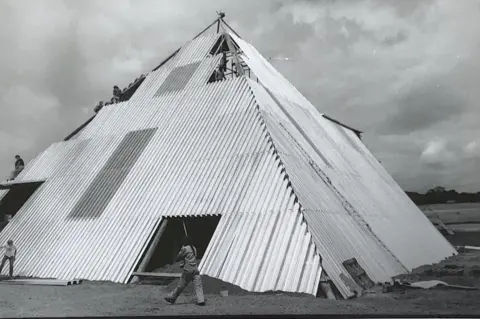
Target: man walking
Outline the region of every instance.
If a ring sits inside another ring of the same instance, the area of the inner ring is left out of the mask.
[[[193,245],[192,241],[187,235],[183,239],[183,245],[176,259],[177,262],[180,261],[183,263],[183,269],[182,274],[177,286],[165,300],[166,301],[171,304],[174,304],[179,295],[180,295],[189,283],[193,281],[196,295],[197,299],[197,305],[201,306],[205,305],[204,299],[203,288],[201,277],[198,269],[197,258],[196,260],[197,254],[196,248]]]
[[[13,245],[13,241],[12,240],[8,240],[6,245],[0,247],[0,248],[5,249],[4,257],[3,258],[1,262],[0,269],[0,275],[6,262],[8,259],[10,268],[9,271],[10,278],[13,278],[14,263],[16,256],[17,252],[17,248]]]

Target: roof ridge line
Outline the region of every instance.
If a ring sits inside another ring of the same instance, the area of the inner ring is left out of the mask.
[[[310,235],[310,242],[314,248],[314,254],[318,255],[320,259],[319,263],[320,263],[323,272],[325,271],[324,267],[322,263],[323,259],[323,255],[319,252],[321,251],[315,242],[313,235],[309,228],[308,221],[305,215],[305,209],[302,204],[300,199],[294,186],[294,183],[290,177],[289,170],[286,165],[284,160],[282,154],[286,154],[280,151],[275,142],[273,137],[270,132],[265,118],[260,109],[261,104],[258,100],[250,84],[246,78],[245,80],[248,85],[248,89],[252,95],[256,105],[255,110],[260,120],[260,125],[265,129],[267,146],[268,144],[270,146],[268,151],[272,153],[274,161],[278,161],[278,164],[281,168],[280,173],[287,182],[286,188],[290,190],[291,194],[294,198],[294,204],[298,204],[298,208],[297,212],[301,215],[302,221],[306,226],[306,230]]]
[[[223,20],[223,18],[219,18],[220,21],[231,31],[239,38],[242,39],[242,38],[228,23]]]
[[[221,19],[222,18],[218,18],[216,19],[206,27],[199,33],[191,39],[182,44],[179,48],[174,51],[156,67],[150,72],[152,72],[156,71],[172,58],[183,48],[185,44],[189,42],[194,40],[200,36],[204,33],[216,23],[218,23]]]

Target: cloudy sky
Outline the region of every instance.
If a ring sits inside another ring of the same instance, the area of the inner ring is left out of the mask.
[[[364,141],[404,189],[422,191],[438,185],[465,191],[480,191],[480,89],[480,1],[368,0],[283,1],[235,0],[80,0],[1,0],[0,5],[0,111],[0,180],[13,168],[13,156],[20,153],[27,162],[52,143],[62,139],[92,115],[96,101],[110,97],[112,85],[125,86],[142,73],[149,71],[173,51],[190,39],[216,18],[216,10],[227,11],[226,21],[245,39],[254,45],[265,57],[289,57],[289,61],[275,60],[271,62],[321,111],[345,123],[364,131]]]

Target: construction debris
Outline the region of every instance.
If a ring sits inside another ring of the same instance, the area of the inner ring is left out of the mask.
[[[441,231],[443,231],[449,235],[452,236],[455,234],[453,230],[441,220],[437,213],[433,216],[429,217],[430,221]]]
[[[456,246],[455,249],[460,253],[464,253],[469,251],[480,251],[480,247],[476,246]]]
[[[436,280],[431,280],[427,281],[422,281],[411,283],[405,282],[401,284],[403,287],[408,288],[424,289],[443,288],[455,289],[468,290],[479,290],[477,289],[479,288],[460,285],[450,285],[447,283],[442,281]]]
[[[181,277],[181,273],[166,273],[148,272],[134,272],[132,275],[140,277],[155,277],[166,278],[179,278]]]
[[[480,251],[476,250],[472,250],[469,252],[461,253],[444,260],[437,264],[429,265],[425,265],[412,270],[410,273],[397,276],[393,279],[393,283],[384,283],[382,292],[386,293],[404,290],[417,289],[445,289],[468,290],[479,290],[480,284]]]
[[[399,281],[394,281],[393,284],[388,282],[386,282],[383,284],[382,285],[382,292],[385,293],[405,293],[406,289]]]

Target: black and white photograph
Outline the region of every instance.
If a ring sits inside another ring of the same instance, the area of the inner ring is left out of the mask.
[[[480,316],[480,0],[0,0],[0,318],[39,317],[199,316],[251,316],[282,315],[291,318],[306,316]]]

